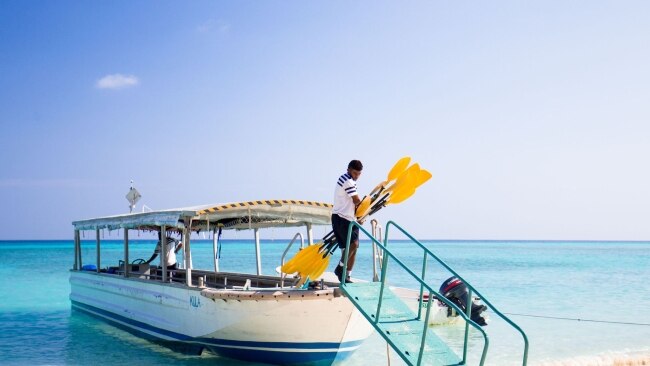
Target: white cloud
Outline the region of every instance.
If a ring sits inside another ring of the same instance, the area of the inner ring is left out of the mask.
[[[139,81],[137,77],[133,75],[111,74],[113,75],[107,75],[103,77],[96,82],[96,87],[99,89],[112,89],[116,90],[134,86],[138,85]]]

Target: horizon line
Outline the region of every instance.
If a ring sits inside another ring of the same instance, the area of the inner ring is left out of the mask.
[[[650,243],[650,240],[630,240],[608,239],[419,239],[418,241],[422,242],[426,241],[431,242],[510,242],[508,243],[517,242],[579,242],[592,243],[596,242],[605,243]],[[75,239],[0,239],[0,243],[9,242],[73,242]],[[292,238],[274,238],[272,239],[259,239],[262,241],[290,241]],[[156,237],[149,239],[129,239],[129,242],[148,241],[157,241]],[[222,239],[219,241],[254,241],[254,239]],[[115,238],[117,239],[101,239],[102,242],[109,241],[118,241],[123,242],[123,239]],[[406,242],[413,241],[408,239],[393,239],[390,241]],[[212,239],[192,239],[193,242],[198,241],[212,241]],[[95,242],[95,238],[81,239],[82,242],[90,241]],[[361,239],[360,242],[371,242],[371,239]],[[314,244],[319,243],[316,240]]]

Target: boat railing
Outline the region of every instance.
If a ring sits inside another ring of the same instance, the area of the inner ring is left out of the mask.
[[[454,270],[419,241],[400,226],[393,221],[388,221],[386,225],[384,243],[383,245],[384,249],[388,246],[388,235],[390,227],[394,227],[418,246],[423,251],[422,270],[420,279],[419,304],[418,316],[421,315],[423,300],[423,293],[425,289],[430,290],[429,302],[431,298],[431,289],[426,285],[424,281],[427,269],[427,260],[430,258],[437,262],[466,285],[468,289],[467,300],[467,304],[472,304],[473,294],[477,296],[496,314],[518,332],[521,334],[524,344],[524,349],[522,359],[522,365],[526,366],[528,354],[529,342],[526,334],[519,326],[502,313],[484,296],[473,286]],[[466,322],[464,338],[463,361],[466,362],[467,347],[467,343],[469,331],[469,325],[474,322]],[[472,305],[466,308],[466,317],[463,319],[471,318]],[[445,298],[434,291],[434,293],[438,299],[448,303]],[[481,359],[481,366],[486,358],[484,353]],[[384,258],[384,267],[388,260]],[[486,340],[486,347],[484,352],[487,351],[487,337]],[[384,269],[381,276],[385,276]],[[409,269],[408,272],[414,275]],[[393,258],[393,254],[388,254]],[[384,281],[382,278],[382,287]],[[464,313],[461,310],[459,314]]]
[[[280,269],[284,265],[286,256],[293,244],[299,237],[300,239],[300,249],[304,249],[304,240],[303,235],[299,232],[293,236],[293,237],[291,241],[290,241],[285,249],[281,258]],[[284,287],[284,280],[286,276],[286,273],[282,272],[281,273],[280,287]]]

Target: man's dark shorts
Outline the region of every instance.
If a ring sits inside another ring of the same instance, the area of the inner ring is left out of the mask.
[[[332,225],[333,229],[339,248],[345,249],[349,227],[350,221],[346,219],[341,217],[337,214],[332,214]],[[351,242],[358,241],[359,235],[359,228],[353,225],[351,238]]]

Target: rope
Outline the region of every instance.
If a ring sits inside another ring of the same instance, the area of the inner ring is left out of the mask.
[[[586,319],[576,318],[558,317],[552,316],[534,315],[530,314],[510,313],[504,313],[503,314],[519,316],[552,319],[564,320],[579,321],[585,322],[604,323],[612,324],[633,325],[646,326],[650,326],[650,323],[638,323],[632,322],[610,321],[602,320]]]
[[[389,366],[391,365],[390,358],[390,347],[388,343],[389,342],[386,342],[387,358],[387,365]]]

